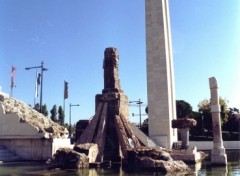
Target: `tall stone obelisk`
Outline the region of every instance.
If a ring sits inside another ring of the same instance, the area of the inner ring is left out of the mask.
[[[171,37],[170,28],[168,0],[145,0],[146,20],[146,31],[147,65],[147,78],[148,100],[149,128],[149,137],[153,140],[159,145],[166,148],[172,148],[173,141],[177,141],[177,133],[176,129],[171,129],[171,121],[176,118],[175,92],[173,68],[172,49]]]

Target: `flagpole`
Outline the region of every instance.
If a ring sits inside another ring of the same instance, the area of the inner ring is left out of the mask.
[[[64,118],[65,116],[65,99],[69,98],[68,97],[68,81],[67,83],[64,79],[64,100],[63,104]]]
[[[12,98],[13,94],[13,89],[15,85],[14,84],[14,73],[16,69],[17,68],[12,65],[11,76],[11,84],[10,88],[11,86],[11,91],[10,95]]]
[[[34,99],[34,106],[33,106],[35,109],[36,101],[36,97],[37,85],[36,86],[37,83],[38,73],[36,69],[36,75],[35,82],[35,86]]]
[[[66,87],[65,84],[66,84],[64,79],[64,91],[63,96],[64,94],[63,99],[63,106],[64,118],[65,116],[65,102],[66,96],[65,98],[65,93],[66,89],[65,91]]]
[[[10,95],[12,98],[13,94],[13,66],[12,64],[11,77],[11,87],[10,85],[11,89]]]

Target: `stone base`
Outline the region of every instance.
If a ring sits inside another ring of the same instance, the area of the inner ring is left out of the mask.
[[[219,149],[213,149],[211,152],[211,162],[212,164],[223,165],[227,165],[227,156],[225,152],[225,149],[223,148]]]
[[[171,157],[175,160],[182,160],[189,163],[195,163],[200,162],[204,159],[206,155],[205,156],[203,152],[197,152],[197,148],[195,147],[189,147],[186,151],[185,149],[181,150],[172,150]]]
[[[12,152],[13,152],[19,156],[24,160],[30,160],[34,161],[45,160],[52,157],[55,152],[60,148],[67,147],[72,148],[71,144],[70,143],[70,139],[57,139],[29,138],[20,138],[14,137],[16,138],[6,139],[1,139],[0,137],[0,144]]]

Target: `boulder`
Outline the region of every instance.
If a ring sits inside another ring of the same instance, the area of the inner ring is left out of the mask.
[[[46,164],[48,169],[53,169],[57,168],[64,169],[76,169],[89,167],[89,158],[84,153],[80,153],[73,150],[74,149],[66,148],[61,148],[60,150],[59,148],[52,158],[47,160]]]
[[[157,149],[146,147],[142,147],[133,149],[127,151],[128,157],[128,161],[124,165],[130,168],[130,167],[135,169],[137,168],[141,170],[147,170],[158,171],[166,173],[172,173],[172,174],[180,172],[186,172],[190,171],[190,168],[182,161],[174,161],[171,157],[169,153],[166,149]]]
[[[83,144],[79,144],[74,146],[73,150],[80,153],[84,153],[87,157],[88,155],[89,161],[89,163],[91,163],[95,162],[98,154],[98,148],[97,144],[90,143],[87,143]]]

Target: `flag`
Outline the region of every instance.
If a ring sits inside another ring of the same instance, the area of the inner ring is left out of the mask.
[[[39,97],[38,96],[38,88],[41,83],[41,74],[37,72],[36,71],[36,76],[35,89],[35,98]]]
[[[64,81],[64,99],[67,99],[68,97],[68,82]]]
[[[16,68],[17,67],[12,66],[11,77],[11,88],[15,87],[14,86],[14,75]]]

